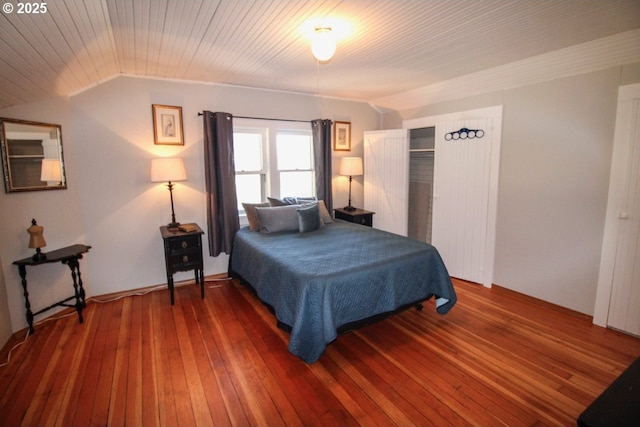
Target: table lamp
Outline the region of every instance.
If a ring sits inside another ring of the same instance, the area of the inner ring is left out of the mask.
[[[37,225],[36,220],[32,219],[32,224],[27,230],[30,236],[28,247],[37,249],[35,253],[32,258],[34,262],[38,262],[46,260],[46,255],[41,252],[41,248],[46,246],[45,240],[43,236],[44,227]]]
[[[186,172],[183,160],[180,158],[159,158],[155,159],[152,159],[151,168],[151,182],[167,182],[167,187],[170,191],[171,209],[171,222],[167,225],[169,229],[176,229],[179,227],[180,223],[176,221],[175,216],[172,192],[174,186],[173,182],[180,181],[184,181],[187,179]]]
[[[61,165],[59,159],[43,159],[41,167],[41,176],[40,180],[45,181],[53,185],[59,185],[62,179],[61,172]]]
[[[363,175],[363,165],[361,157],[343,157],[341,161],[340,170],[340,175],[349,176],[349,193],[348,206],[344,207],[344,210],[349,211],[354,211],[356,208],[351,205],[351,185],[353,176],[358,176]]]

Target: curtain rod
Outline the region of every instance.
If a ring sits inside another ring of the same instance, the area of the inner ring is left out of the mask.
[[[248,119],[260,120],[277,121],[295,122],[306,123],[310,123],[313,121],[309,120],[303,120],[289,119],[267,118],[261,117],[239,116],[235,116],[231,115],[235,118]],[[198,116],[203,116],[203,112],[198,112]]]

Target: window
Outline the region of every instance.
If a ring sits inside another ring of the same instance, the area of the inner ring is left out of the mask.
[[[242,203],[258,203],[267,200],[267,196],[280,198],[290,196],[310,197],[315,196],[315,181],[311,124],[243,119],[234,119],[234,154],[238,207],[240,214],[244,214]]]
[[[265,163],[263,154],[264,150],[265,133],[259,130],[249,130],[245,129],[234,133],[234,154],[236,190],[238,201],[238,209],[243,210],[242,203],[258,203],[265,199],[266,194],[266,190],[265,186],[267,169],[265,167]]]
[[[276,155],[279,177],[279,194],[281,197],[288,196],[300,196],[309,197],[314,196],[314,178],[312,152],[312,140],[310,132],[306,133],[297,132],[293,133],[285,132],[276,132]]]

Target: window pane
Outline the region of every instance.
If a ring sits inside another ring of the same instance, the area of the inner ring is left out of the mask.
[[[241,175],[236,175],[236,189],[238,205],[238,211],[243,212],[242,203],[258,203],[262,202],[261,178],[261,174],[243,174]]]
[[[277,158],[278,170],[307,170],[311,169],[311,135],[284,133],[277,133]]]
[[[313,192],[313,172],[307,171],[299,171],[297,172],[280,172],[280,196],[283,197],[295,196],[304,197],[312,197],[316,195]]]
[[[262,146],[261,141],[262,135],[258,133],[234,133],[234,158],[236,171],[262,171]]]

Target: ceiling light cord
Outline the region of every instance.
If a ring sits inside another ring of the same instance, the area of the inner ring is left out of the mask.
[[[320,65],[320,61],[318,60],[316,60],[316,93],[319,97],[320,93],[320,88],[319,90],[320,84],[319,79]]]

